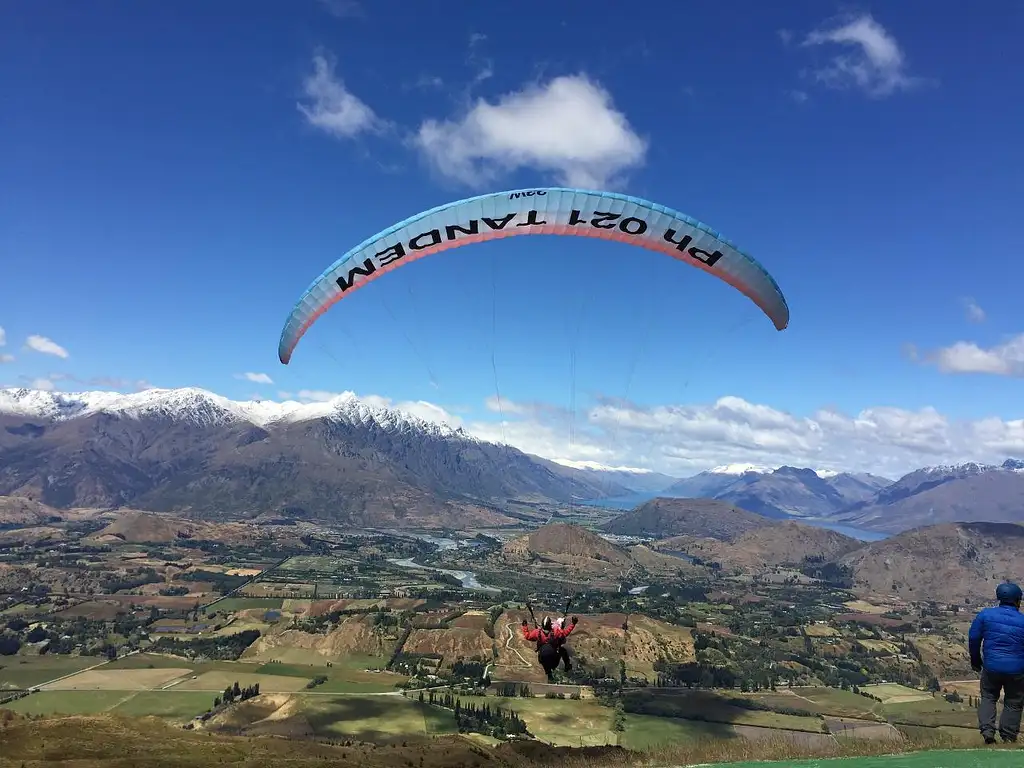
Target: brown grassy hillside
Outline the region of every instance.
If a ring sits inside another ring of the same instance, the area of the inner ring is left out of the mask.
[[[730,541],[749,531],[773,525],[772,520],[738,508],[725,502],[708,499],[655,498],[611,520],[602,527],[606,532],[623,535],[666,537],[682,535],[710,537]]]
[[[1006,578],[1017,579],[1024,570],[1024,526],[1010,523],[955,523],[914,529],[885,540],[871,543],[843,557],[840,561],[854,568],[856,587],[862,591],[895,595],[908,600],[936,600],[962,603],[966,600],[973,604],[993,602],[995,587]]]
[[[654,546],[659,551],[682,551],[705,560],[720,562],[724,567],[748,570],[759,570],[766,567],[800,563],[805,557],[813,556],[833,560],[863,546],[861,542],[837,532],[792,521],[783,521],[748,531],[730,542],[707,537],[674,537],[657,542]]]

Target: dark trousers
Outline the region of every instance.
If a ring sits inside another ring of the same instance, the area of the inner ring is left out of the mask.
[[[568,672],[571,668],[571,662],[568,654],[567,647],[563,644],[564,645],[559,645],[558,649],[559,659],[563,662],[565,671]]]
[[[560,652],[551,644],[544,644],[538,650],[538,659],[544,669],[547,676],[551,678],[560,661]]]
[[[1004,741],[1015,741],[1019,734],[1024,703],[1024,674],[1010,675],[996,673],[983,669],[980,679],[980,687],[981,697],[978,710],[979,729],[985,738],[994,738],[996,731],[996,707],[1001,691],[1003,694],[1003,707],[998,726],[999,734]]]

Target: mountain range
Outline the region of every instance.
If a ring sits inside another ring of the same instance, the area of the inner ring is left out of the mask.
[[[890,479],[868,474],[843,473],[784,466],[774,470],[759,468],[749,465],[729,465],[713,469],[679,481],[660,493],[668,497],[690,498],[703,497],[721,500],[768,517],[783,519],[791,517],[826,517],[852,505],[872,498],[874,494],[892,483]]]
[[[496,504],[511,499],[534,501],[568,501],[573,495],[591,497],[629,491],[615,484],[600,487],[564,468],[559,472],[514,448],[481,441],[458,429],[425,421],[345,395],[325,403],[235,402],[200,389],[152,390],[126,395],[104,392],[72,394],[8,388],[0,391],[0,495],[25,497],[56,507],[132,507],[205,516],[282,515],[330,520],[357,525],[466,525],[512,523]]]
[[[1010,458],[1001,465],[967,464],[919,469],[893,482],[880,476],[784,466],[775,469],[741,465],[723,466],[683,479],[641,469],[546,459],[475,438],[463,430],[426,421],[399,411],[369,404],[348,393],[324,403],[233,401],[198,388],[120,394],[111,392],[65,393],[24,389],[0,389],[0,496],[19,496],[55,507],[131,507],[211,517],[249,517],[282,515],[357,525],[436,526],[512,525],[517,521],[507,502],[558,503],[640,495],[713,499],[769,519],[814,518],[890,533],[936,522],[1024,522],[1024,462]]]

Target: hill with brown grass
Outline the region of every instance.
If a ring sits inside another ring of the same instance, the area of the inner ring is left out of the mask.
[[[1024,569],[1024,525],[1009,523],[951,523],[915,529],[862,547],[841,558],[840,562],[853,568],[856,588],[880,594],[893,594],[908,600],[936,600],[963,604],[965,600],[973,604],[991,602],[996,586],[1005,579],[1019,579]]]
[[[167,543],[182,539],[191,539],[217,541],[228,543],[244,543],[268,535],[260,532],[255,526],[242,523],[207,523],[134,510],[128,510],[119,513],[113,521],[101,530],[89,537],[100,542],[108,537],[131,543]]]
[[[605,532],[622,535],[645,536],[660,538],[683,535],[709,537],[725,541],[730,541],[749,531],[772,525],[772,520],[738,508],[725,502],[709,499],[655,498],[611,520],[602,527]]]
[[[775,566],[797,564],[810,557],[831,561],[843,556],[863,546],[862,542],[831,530],[790,521],[784,521],[747,531],[732,541],[724,541],[710,537],[686,536],[668,538],[655,543],[654,548],[659,551],[680,551],[703,560],[719,562],[725,567],[753,571]]]
[[[14,496],[0,496],[0,524],[29,526],[38,525],[63,518],[60,512],[44,504],[24,497]]]
[[[628,551],[577,525],[572,524],[554,523],[540,527],[529,534],[504,543],[500,556],[511,562],[524,563],[537,560],[544,561],[583,563],[594,560],[611,566],[628,567],[634,561]]]
[[[578,614],[579,622],[569,639],[570,652],[577,661],[594,671],[604,667],[609,676],[618,676],[620,664],[624,663],[630,676],[644,677],[653,682],[655,678],[654,663],[660,660],[679,662],[692,661],[694,657],[692,631],[688,628],[670,624],[645,616],[620,613]],[[513,609],[502,614],[494,625],[497,652],[494,679],[541,683],[545,676],[536,662],[534,646],[522,638],[520,627],[523,620],[531,621],[531,615],[524,609]],[[537,620],[550,613],[558,613],[561,609],[549,611],[538,606],[536,610]]]
[[[247,649],[245,657],[266,660],[274,658],[286,659],[292,651],[312,652],[328,659],[335,659],[353,655],[386,657],[393,649],[398,633],[393,627],[387,630],[374,626],[372,616],[366,615],[341,616],[337,626],[328,633],[316,634],[294,629],[286,629],[280,632],[262,635]]]

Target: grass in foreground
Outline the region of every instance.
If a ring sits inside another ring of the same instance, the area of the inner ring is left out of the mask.
[[[304,699],[302,711],[317,736],[328,738],[350,738],[378,743],[391,743],[417,737],[451,733],[455,731],[453,713],[401,697],[309,696]]]
[[[748,761],[745,768],[760,764],[752,761],[783,760],[785,768],[803,766],[791,761],[810,758],[880,755],[950,747],[949,740],[915,738],[902,743],[851,742],[813,750],[788,742],[700,739],[643,753],[610,746],[571,750],[531,742],[490,746],[483,740],[450,736],[425,739],[412,732],[402,734],[386,733],[387,747],[362,744],[337,745],[275,738],[233,737],[184,730],[155,719],[110,716],[31,719],[0,711],[0,768],[16,768],[26,762],[36,768],[47,768],[75,761],[76,768],[103,768],[116,765],[145,765],[150,768],[207,768],[211,765],[258,767],[277,765],[300,768],[328,763],[374,768],[473,766],[480,768],[552,768],[634,768]],[[1024,764],[1024,750],[998,748],[911,755],[898,759],[829,764],[833,768],[1007,768]],[[353,718],[355,733],[373,732],[377,724],[365,718]],[[430,723],[422,714],[422,732],[433,733],[443,729],[443,722]],[[416,702],[410,702],[405,726],[415,726]],[[354,733],[335,732],[335,739],[354,738]],[[364,701],[353,715],[366,714]]]

